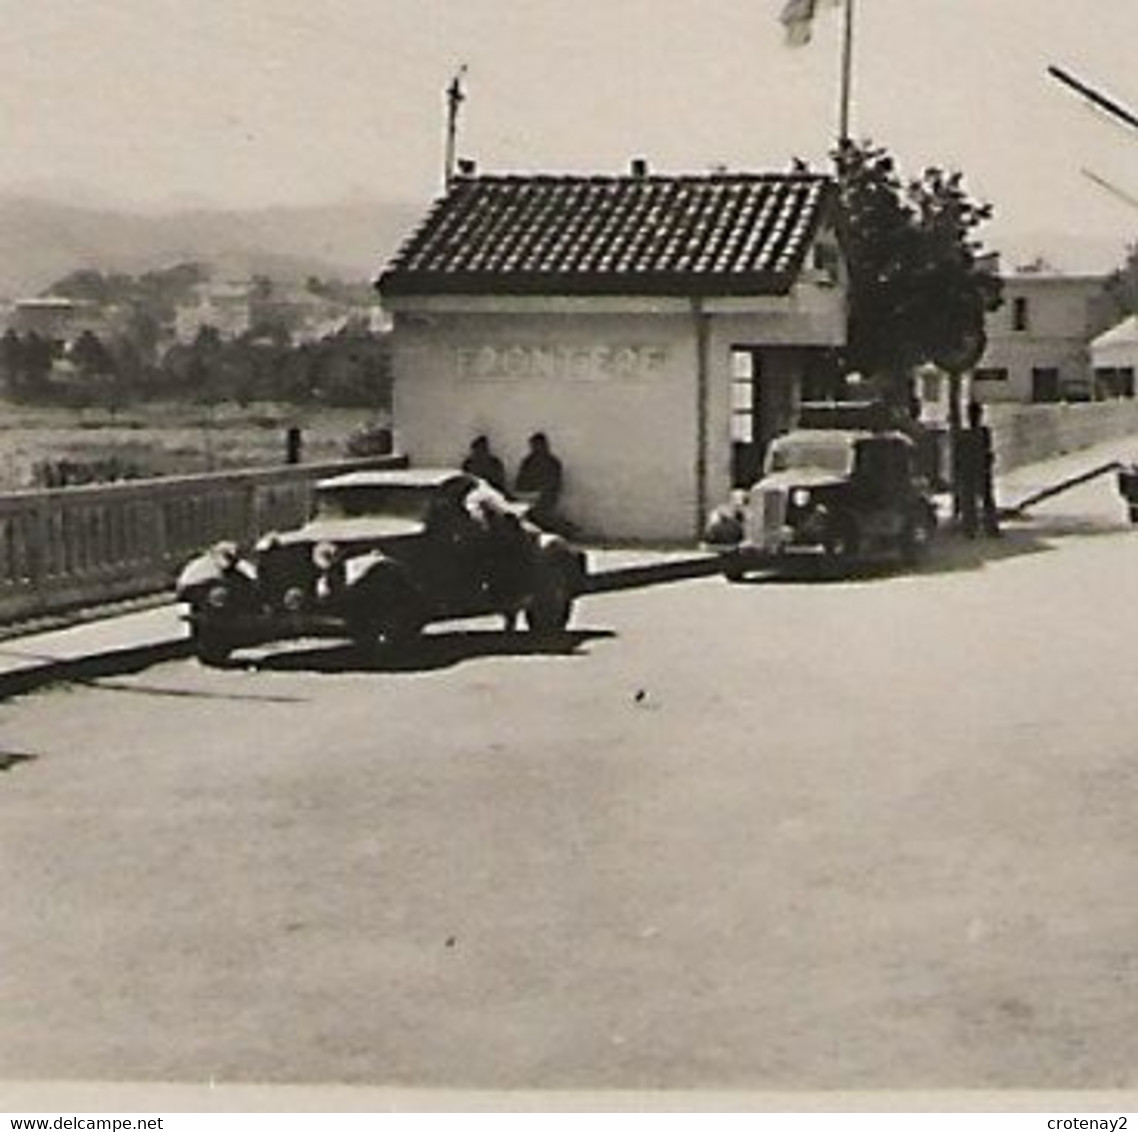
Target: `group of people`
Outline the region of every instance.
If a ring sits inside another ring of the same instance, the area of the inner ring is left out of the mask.
[[[511,494],[531,503],[531,514],[535,521],[545,526],[559,522],[558,509],[563,483],[563,464],[553,452],[546,434],[538,432],[530,436],[528,451],[519,465],[511,491],[502,460],[492,451],[488,436],[480,435],[473,440],[462,466],[463,471],[479,477],[504,494]]]

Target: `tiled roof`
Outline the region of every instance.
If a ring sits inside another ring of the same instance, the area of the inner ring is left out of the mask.
[[[377,284],[383,294],[465,293],[749,295],[786,293],[796,277],[832,194],[832,181],[821,175],[798,173],[784,175],[632,176],[611,177],[525,176],[485,176],[457,179],[398,253]]]

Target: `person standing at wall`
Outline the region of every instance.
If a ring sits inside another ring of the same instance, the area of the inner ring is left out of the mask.
[[[551,449],[547,436],[540,431],[529,437],[529,451],[520,464],[515,481],[515,490],[518,495],[532,501],[531,515],[538,524],[547,526],[558,523],[557,510],[561,495],[563,482],[563,465]]]
[[[467,455],[462,465],[462,470],[472,475],[478,476],[500,492],[506,492],[506,474],[503,462],[491,449],[488,438],[484,435],[479,435],[472,441]]]
[[[999,536],[998,511],[994,496],[994,454],[991,430],[983,421],[983,406],[973,400],[968,407],[968,429],[961,434],[958,449],[960,462],[961,506],[961,523],[966,537],[974,538],[980,530],[991,536]]]

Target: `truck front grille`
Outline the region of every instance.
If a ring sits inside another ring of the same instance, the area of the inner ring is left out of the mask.
[[[748,510],[746,536],[748,542],[757,547],[763,548],[776,541],[785,522],[787,510],[787,492],[780,488],[766,488],[757,490],[752,496],[751,505]]]

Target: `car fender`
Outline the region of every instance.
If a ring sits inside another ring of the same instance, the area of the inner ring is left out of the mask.
[[[247,582],[251,585],[256,582],[256,571],[252,563],[239,558],[227,549],[221,554],[216,547],[193,558],[182,568],[175,582],[175,595],[180,600],[185,600],[193,593],[215,583]]]
[[[415,584],[409,571],[404,564],[379,551],[374,551],[348,559],[344,564],[345,572],[345,596],[352,600],[372,600],[381,595],[385,597],[395,594],[421,600],[420,587]]]
[[[359,584],[373,572],[377,570],[405,572],[402,567],[381,551],[376,550],[349,558],[344,563],[344,577],[347,587],[353,587]]]

